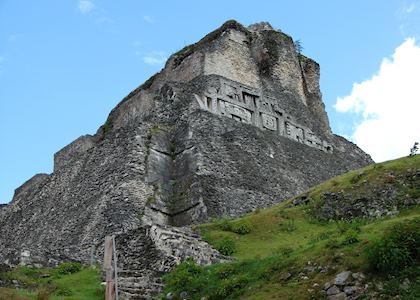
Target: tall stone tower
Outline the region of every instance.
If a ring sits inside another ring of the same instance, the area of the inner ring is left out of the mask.
[[[66,260],[89,262],[92,258],[100,260],[104,236],[111,234],[116,235],[120,267],[124,270],[137,270],[145,283],[136,293],[150,296],[159,289],[159,275],[185,256],[191,256],[201,263],[208,263],[224,259],[185,226],[206,221],[214,217],[242,215],[255,209],[278,203],[303,191],[312,186],[349,170],[362,167],[372,162],[371,158],[355,145],[331,133],[319,86],[319,64],[297,52],[292,38],[272,28],[268,23],[259,23],[246,28],[234,21],[230,20],[195,44],[188,46],[171,56],[162,70],[132,92],[117,105],[95,135],[82,136],[55,154],[53,174],[37,174],[16,190],[12,202],[0,210],[0,261],[12,265],[22,262],[43,265],[53,265]],[[128,289],[125,296],[134,292]]]

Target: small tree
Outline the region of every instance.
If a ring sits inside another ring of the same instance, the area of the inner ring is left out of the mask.
[[[408,156],[412,157],[410,156],[415,156],[417,154],[418,148],[418,144],[420,143],[416,142],[415,141],[414,145],[410,150],[410,155]]]
[[[302,42],[300,40],[296,40],[295,42],[294,40],[294,45],[296,53],[301,54],[303,49]]]

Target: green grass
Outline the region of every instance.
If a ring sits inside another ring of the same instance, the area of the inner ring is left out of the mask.
[[[396,279],[373,273],[368,262],[367,248],[373,243],[384,236],[384,232],[396,224],[420,217],[420,209],[418,205],[402,210],[397,216],[378,219],[354,219],[350,221],[318,220],[312,213],[312,203],[295,207],[290,205],[291,200],[270,208],[259,210],[236,220],[220,219],[208,224],[200,225],[196,228],[208,242],[216,248],[226,239],[234,241],[234,262],[204,267],[197,266],[191,261],[182,264],[163,279],[166,284],[165,292],[172,292],[178,295],[182,291],[187,291],[193,300],[203,297],[210,299],[322,299],[320,288],[312,288],[315,283],[322,287],[326,281],[332,280],[337,273],[344,270],[362,271],[368,274],[370,279],[380,277],[386,286],[391,286]],[[374,165],[339,176],[308,191],[311,198],[315,198],[323,193],[333,191],[347,191],[354,193],[367,185],[374,186],[390,184],[389,174],[397,176],[420,168],[420,156],[417,156]],[[404,299],[413,299],[410,295],[420,296],[418,269],[411,274],[411,284]],[[311,265],[321,266],[323,272],[317,269],[313,272],[303,272],[309,261]],[[246,233],[236,233],[234,229],[246,223]],[[301,271],[309,278],[302,279]],[[412,268],[419,266],[417,261]]]
[[[86,267],[74,272],[70,274],[64,274],[63,269],[57,268],[43,268],[43,269],[23,267],[19,267],[4,273],[0,273],[0,280],[6,280],[9,282],[16,279],[19,283],[19,288],[17,289],[11,286],[7,288],[0,288],[0,300],[12,299],[21,300],[27,299],[52,300],[58,300],[103,299],[104,295],[104,291],[101,285],[100,273],[98,269]],[[48,274],[49,276],[44,278],[42,274]]]

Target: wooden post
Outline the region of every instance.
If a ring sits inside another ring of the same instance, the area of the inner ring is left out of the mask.
[[[113,236],[107,236],[105,237],[104,254],[104,268],[106,275],[106,287],[105,300],[115,300],[115,287],[113,278],[112,265],[113,243]]]
[[[118,300],[118,277],[117,260],[117,256],[116,249],[115,238],[116,237],[112,236],[113,253],[114,265],[114,276],[115,288],[115,292],[116,300]]]

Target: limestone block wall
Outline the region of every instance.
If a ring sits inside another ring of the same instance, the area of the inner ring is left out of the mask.
[[[219,75],[238,82],[257,88],[261,86],[258,69],[252,56],[249,38],[242,32],[234,30],[228,30],[205,54],[203,75],[211,75],[209,74]]]
[[[318,137],[308,128],[298,123],[295,117],[291,115],[287,112],[287,108],[281,107],[276,99],[270,96],[265,95],[261,89],[256,89],[237,82],[229,81],[220,77],[220,89],[212,88],[208,89],[201,95],[194,95],[201,109],[208,111],[217,115],[227,117],[235,120],[239,122],[253,125],[261,129],[275,132],[279,135],[283,136],[309,146],[329,153],[333,153],[333,146],[329,142]]]
[[[292,38],[284,34],[272,30],[260,32],[265,43],[274,44],[272,51],[276,51],[276,58],[271,68],[271,79],[282,88],[291,91],[297,95],[298,95],[297,100],[306,104],[306,96],[304,90],[304,86],[301,69],[298,56]]]
[[[50,175],[41,173],[42,174],[37,174],[35,175],[15,190],[14,195],[12,202],[17,199],[21,196],[28,193],[29,192],[40,187],[42,187],[42,185],[46,183],[49,178],[49,176]]]
[[[95,143],[94,141],[94,137],[90,135],[83,135],[59,151],[54,154],[54,172],[62,168],[67,165],[70,161],[93,147]]]

